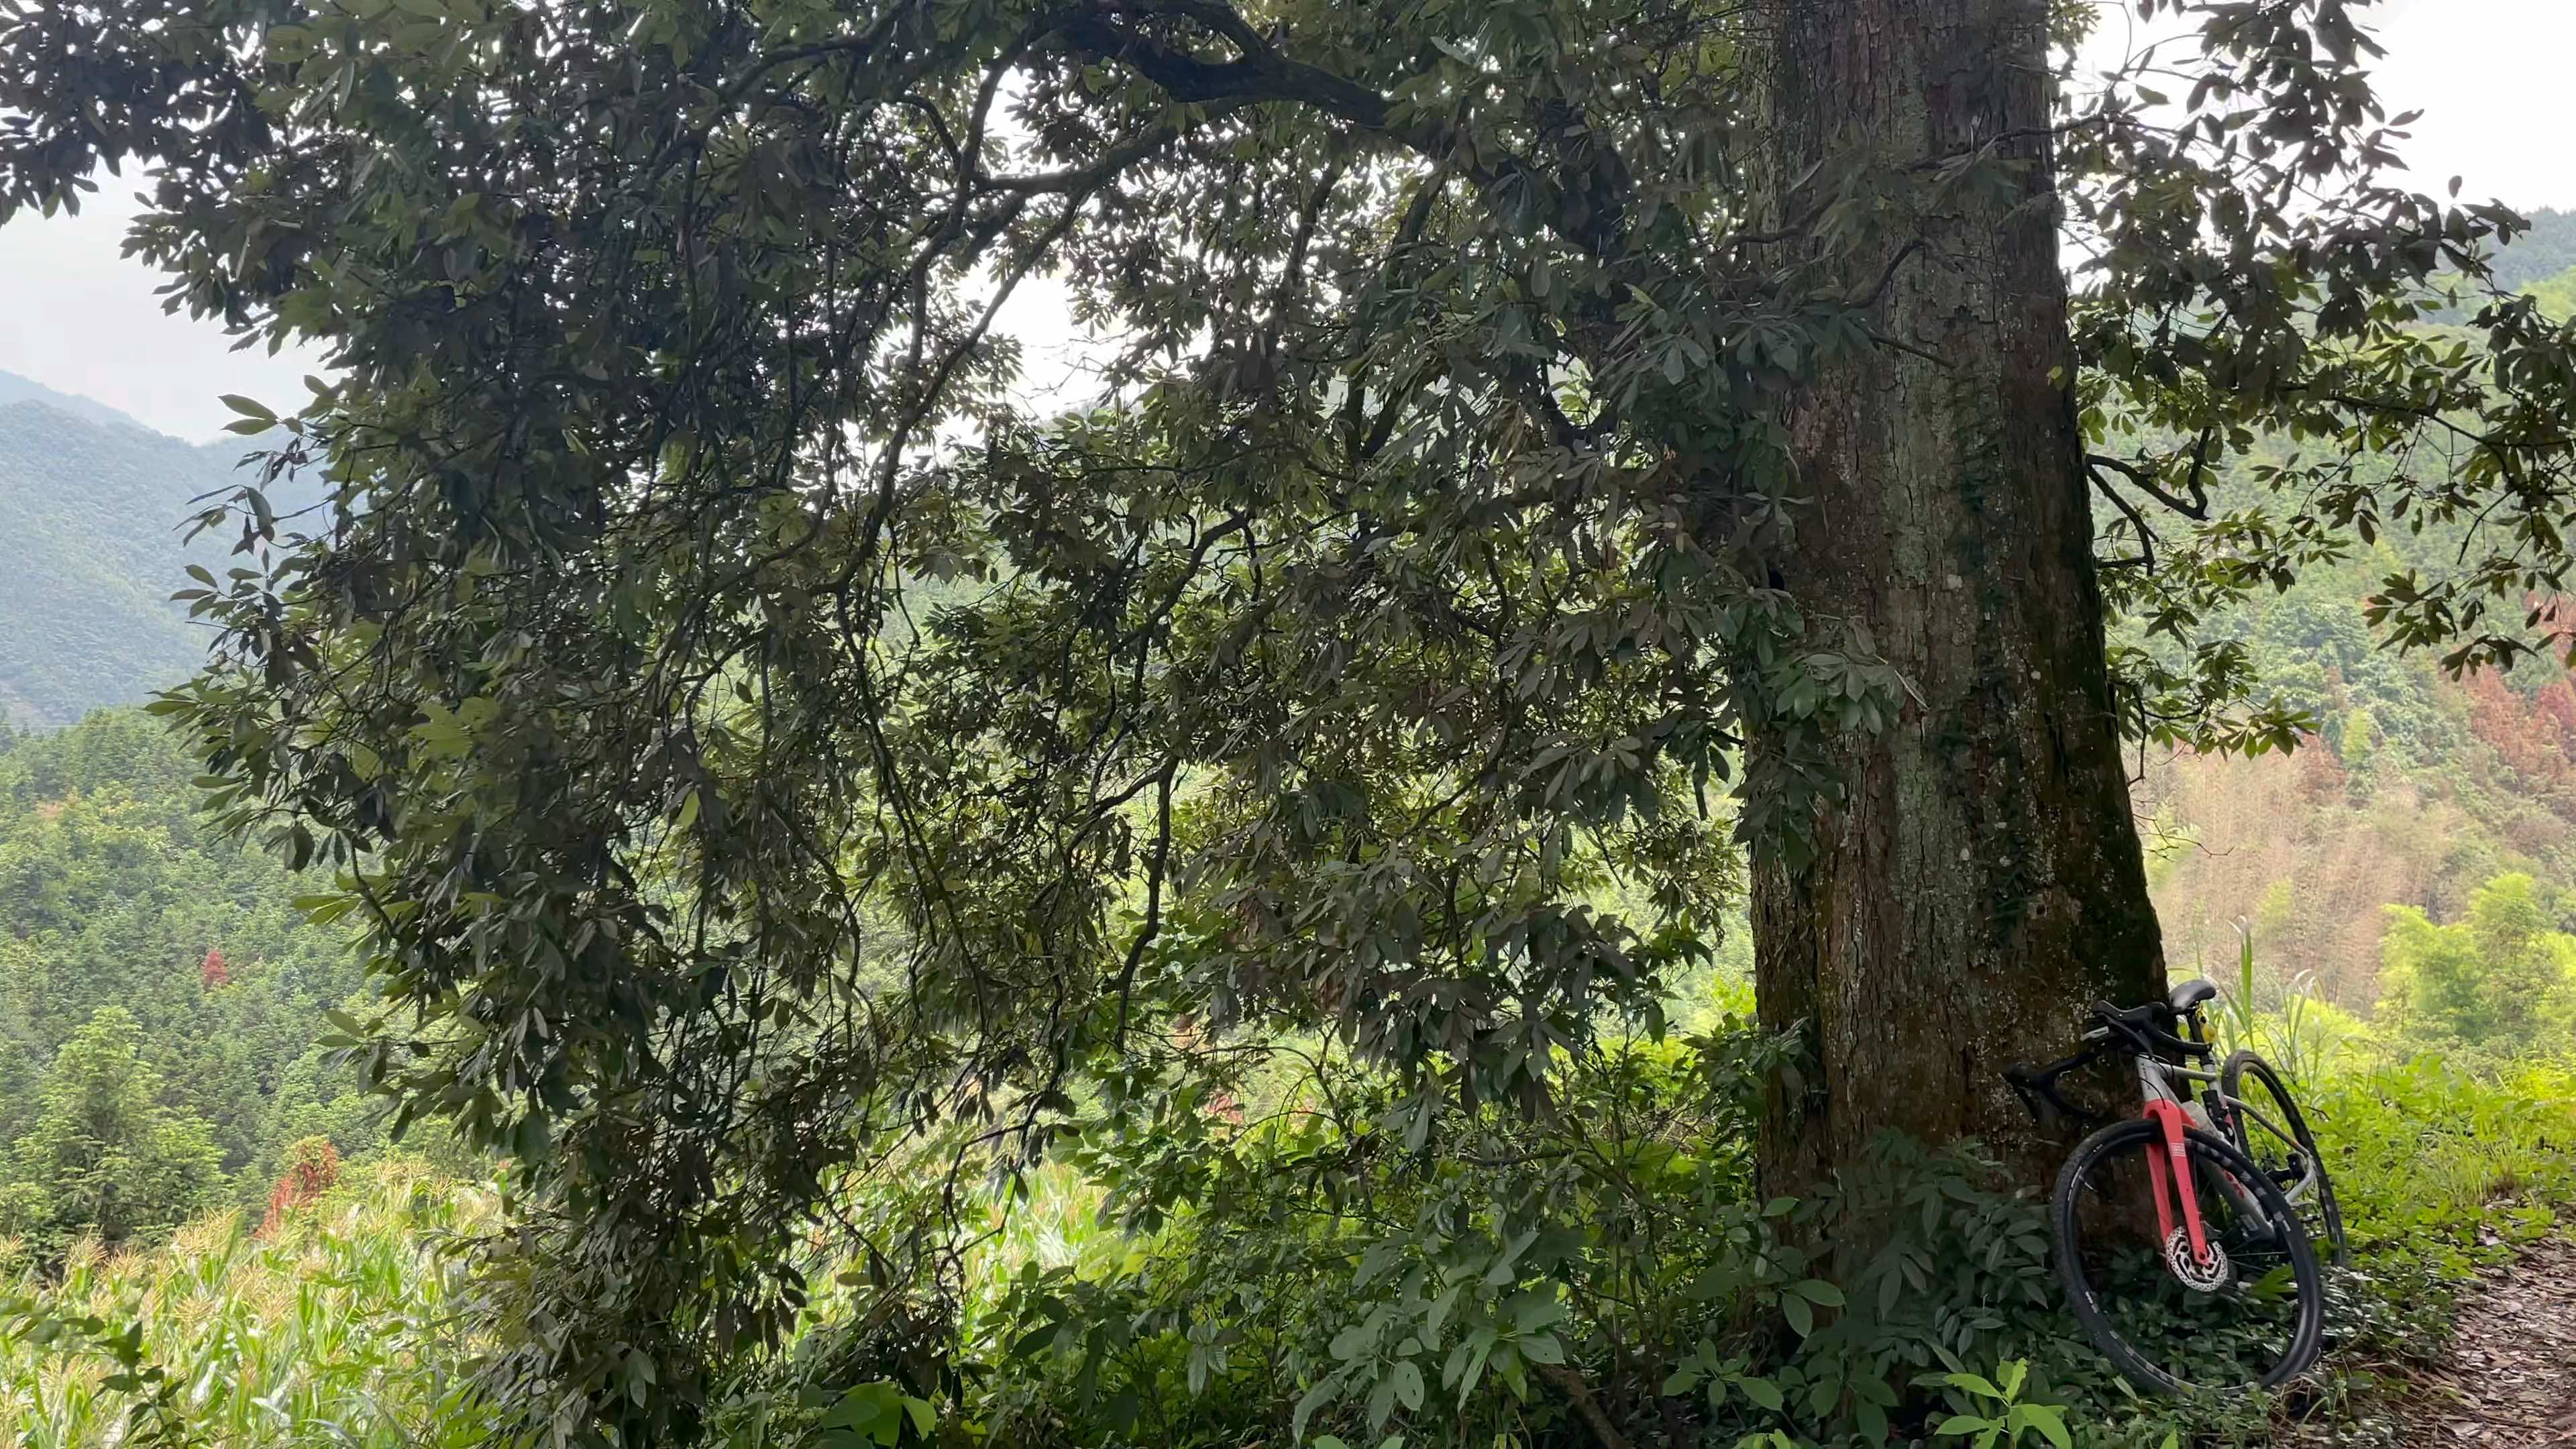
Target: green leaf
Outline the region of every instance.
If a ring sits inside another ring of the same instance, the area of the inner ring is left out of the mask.
[[[1534,1291],[1515,1296],[1511,1310],[1515,1331],[1521,1334],[1530,1334],[1562,1320],[1563,1312],[1562,1307],[1552,1293]]]
[[[1311,1386],[1301,1395],[1292,1412],[1292,1440],[1302,1441],[1307,1423],[1315,1412],[1329,1402],[1339,1392],[1339,1379],[1328,1377]]]
[[[2028,1364],[2026,1360],[2010,1360],[2001,1365],[1999,1384],[2002,1397],[2008,1400],[2017,1399],[2027,1376]]]
[[[1394,1397],[1409,1411],[1418,1411],[1422,1406],[1425,1390],[1424,1378],[1420,1368],[1413,1360],[1404,1360],[1397,1365],[1392,1376]]]
[[[1463,1405],[1480,1379],[1497,1341],[1491,1330],[1486,1329],[1471,1337],[1468,1343],[1469,1355],[1460,1378],[1458,1393],[1459,1402]]]
[[[2008,1397],[1985,1377],[1972,1373],[1961,1372],[1945,1375],[1946,1382],[1987,1400],[2003,1400]]]
[[[2035,1428],[2058,1449],[2073,1449],[2072,1438],[2064,1422],[2064,1410],[2060,1406],[2036,1404],[2017,1405],[2010,1416],[2010,1426],[2016,1435],[2024,1428]]]
[[[819,1427],[848,1429],[863,1435],[881,1445],[891,1445],[899,1438],[907,1409],[900,1387],[892,1382],[881,1381],[853,1386],[819,1422]]]

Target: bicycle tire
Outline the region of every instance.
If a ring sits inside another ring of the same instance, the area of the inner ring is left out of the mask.
[[[2349,1243],[2322,1152],[2298,1104],[2275,1068],[2252,1050],[2238,1050],[2222,1066],[2219,1085],[2222,1095],[2232,1102],[2245,1100],[2240,1084],[2249,1072],[2258,1078],[2280,1109],[2296,1148],[2314,1167],[2317,1183],[2316,1200],[2326,1240],[2332,1251],[2331,1262],[2340,1268],[2349,1262]],[[2229,1135],[2239,1150],[2262,1166],[2268,1166],[2241,1114],[2231,1107],[2228,1113]]]
[[[2105,1310],[2084,1265],[2086,1236],[2079,1222],[2087,1186],[2097,1171],[2124,1153],[2163,1150],[2162,1129],[2153,1121],[2130,1119],[2101,1128],[2078,1144],[2061,1170],[2052,1199],[2051,1225],[2059,1276],[2073,1312],[2088,1337],[2122,1375],[2144,1392],[2169,1396],[2212,1385],[2194,1385],[2134,1348]],[[2228,1173],[2249,1190],[2273,1229],[2296,1287],[2296,1321],[2281,1357],[2263,1373],[2228,1386],[2277,1387],[2312,1366],[2321,1351],[2324,1334],[2324,1277],[2297,1211],[2255,1163],[2218,1135],[2192,1128],[2185,1131],[2186,1150],[2194,1157],[2195,1174],[2210,1168]]]

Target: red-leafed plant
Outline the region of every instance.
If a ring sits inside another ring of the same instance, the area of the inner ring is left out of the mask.
[[[291,1213],[318,1200],[336,1184],[341,1166],[338,1152],[328,1137],[316,1135],[301,1138],[287,1148],[284,1167],[274,1187],[258,1232],[262,1237],[273,1233]]]

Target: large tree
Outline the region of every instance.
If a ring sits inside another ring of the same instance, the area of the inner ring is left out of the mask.
[[[1851,1162],[1882,1131],[2027,1143],[2001,1071],[2062,1039],[2086,1002],[2143,1000],[2163,989],[2161,950],[2121,764],[2074,393],[2046,9],[2036,4],[1774,6],[1755,60],[1766,68],[1764,131],[1775,176],[1764,223],[1780,229],[1831,205],[1857,165],[1890,169],[1864,196],[1892,213],[1864,224],[1854,250],[1881,268],[1866,288],[1873,345],[1829,361],[1779,409],[1799,505],[1791,536],[1775,551],[1777,579],[1814,611],[1838,614],[1900,676],[1908,698],[1882,729],[1848,732],[1826,746],[1831,791],[1812,825],[1809,849],[1763,853],[1754,878],[1758,995],[1766,1023],[1812,1033],[1818,1068],[1809,1091],[1784,1094],[1764,1147],[1775,1181],[1804,1186]],[[1927,164],[1960,173],[1929,184],[1896,169]]]
[[[1547,1110],[1552,1062],[1704,955],[1735,832],[1753,847],[1761,1009],[1803,1045],[1776,1094],[1764,1154],[1775,1187],[1804,1192],[1887,1127],[2038,1153],[1997,1088],[2001,1062],[2063,1043],[2085,1001],[2160,985],[2160,956],[2119,769],[2118,726],[2221,745],[2282,741],[2297,722],[2247,700],[2240,654],[2188,645],[2203,612],[2399,518],[2482,518],[2489,542],[2448,578],[2392,580],[2382,620],[2400,642],[2506,655],[2527,641],[2480,610],[2559,580],[2568,341],[2525,304],[2488,298],[2456,339],[2413,326],[2514,219],[2386,185],[2391,145],[2345,0],[2210,4],[2192,43],[2099,86],[2062,83],[2081,9],[2024,0],[1729,1],[923,0],[493,4],[486,0],[107,0],[0,19],[0,209],[69,204],[102,162],[155,168],[136,250],[175,275],[175,300],[256,337],[322,339],[334,365],[267,464],[325,473],[333,504],[283,521],[255,487],[224,511],[247,567],[196,592],[226,633],[210,674],[176,697],[238,823],[342,868],[385,991],[428,1025],[376,1051],[389,1086],[522,1158],[555,1232],[519,1274],[543,1323],[494,1372],[561,1422],[683,1423],[700,1354],[777,1334],[800,1302],[788,1252],[846,1174],[1032,1154],[1159,1044],[1314,1031],[1410,1085],[1390,1124],[1419,1146],[1453,1109]],[[1096,407],[1050,419],[1021,403],[1003,300],[1052,273],[1097,335]],[[2211,516],[2210,478],[2265,437],[2275,506]],[[2105,597],[2175,643],[2105,658]]]

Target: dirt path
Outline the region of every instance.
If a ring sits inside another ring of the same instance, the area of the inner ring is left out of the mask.
[[[2562,1238],[2544,1243],[2491,1275],[2483,1287],[2464,1299],[2449,1362],[2421,1379],[2412,1417],[2418,1442],[2428,1449],[2576,1449],[2576,1243]]]

